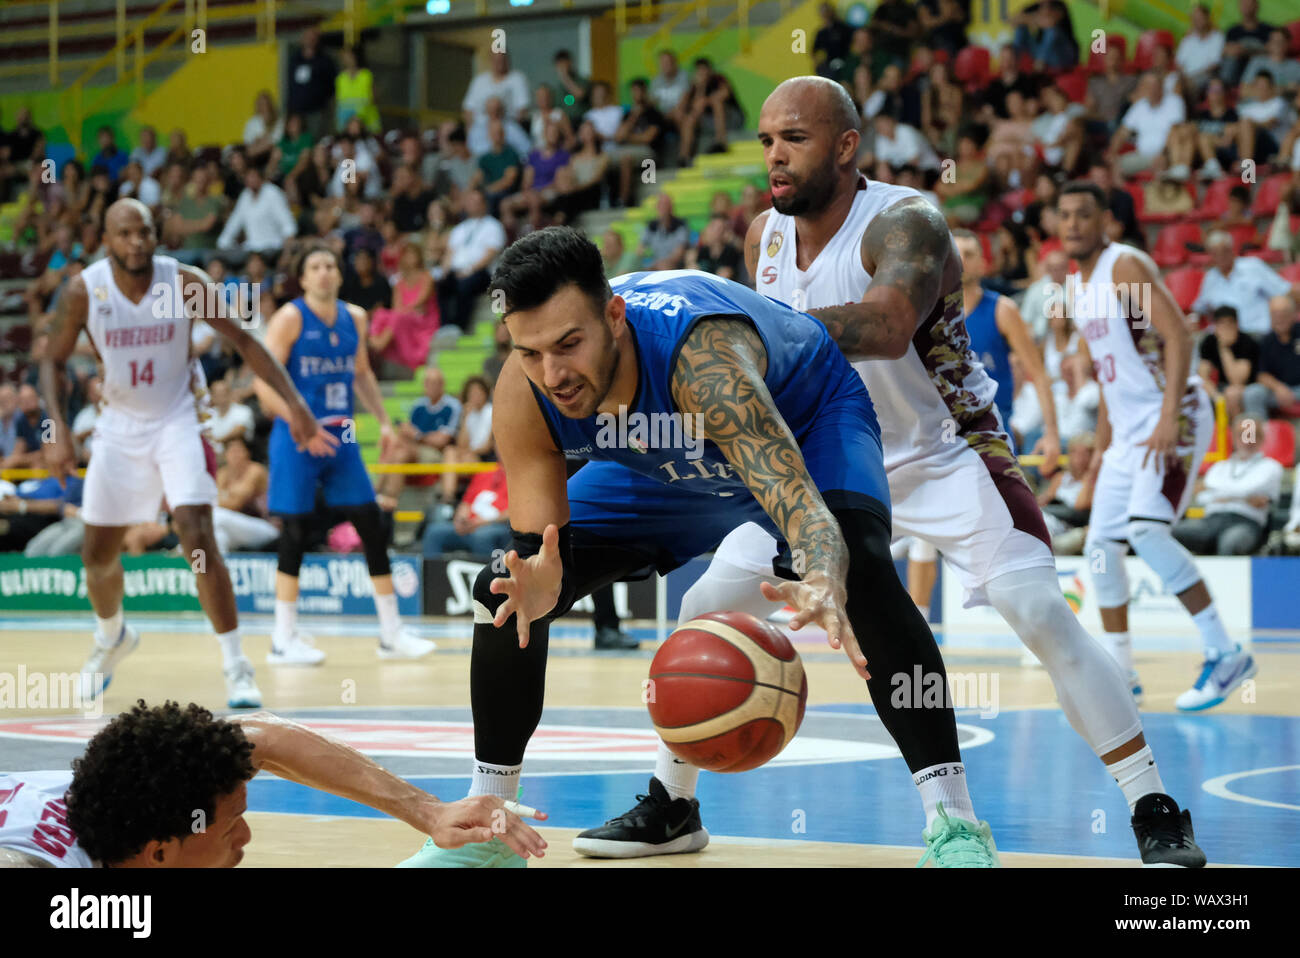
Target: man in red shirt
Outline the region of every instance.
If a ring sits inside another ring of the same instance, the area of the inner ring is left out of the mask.
[[[508,502],[504,470],[498,466],[494,471],[475,474],[451,520],[435,521],[426,528],[423,540],[423,552],[426,557],[435,557],[448,552],[463,551],[482,556],[491,556],[495,550],[510,548],[511,535],[508,519]]]

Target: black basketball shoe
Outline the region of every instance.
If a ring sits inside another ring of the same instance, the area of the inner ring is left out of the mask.
[[[698,799],[673,799],[655,776],[649,782],[649,795],[637,795],[638,804],[628,812],[607,822],[602,826],[582,832],[574,839],[573,848],[584,856],[598,858],[629,858],[698,851],[708,845],[709,835],[701,823]]]
[[[1190,811],[1180,811],[1175,801],[1166,794],[1153,793],[1140,798],[1131,819],[1144,867],[1175,867],[1200,868],[1206,866],[1206,855],[1195,843]]]

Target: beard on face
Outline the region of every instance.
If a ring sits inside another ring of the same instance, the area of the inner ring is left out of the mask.
[[[145,258],[144,262],[141,266],[133,268],[127,265],[126,257],[120,256],[110,251],[110,255],[115,265],[123,272],[135,276],[151,275],[153,270],[152,255],[152,251],[145,252],[141,254]]]
[[[784,175],[790,178],[794,187],[793,193],[782,198],[772,197],[773,208],[779,213],[790,216],[802,216],[819,213],[827,208],[835,192],[837,179],[834,161],[828,156],[825,163],[806,177],[802,177],[796,182],[794,176],[788,172]]]
[[[578,385],[588,386],[586,400],[582,406],[572,409],[567,409],[557,403],[557,409],[570,418],[577,419],[585,419],[593,416],[610,391],[618,368],[621,352],[608,327],[602,324],[604,347],[601,352],[609,357],[605,368],[597,371],[597,379],[591,380],[580,376],[562,385],[558,391],[566,392]],[[554,390],[545,390],[549,395]],[[554,402],[554,395],[549,396]]]

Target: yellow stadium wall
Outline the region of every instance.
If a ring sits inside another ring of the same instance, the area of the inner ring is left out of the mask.
[[[146,97],[130,114],[131,125],[152,125],[162,131],[182,128],[192,146],[214,143],[225,144],[241,142],[245,121],[252,115],[255,96],[262,90],[269,90],[279,106],[280,66],[277,46],[272,43],[209,48],[206,53],[194,55]]]

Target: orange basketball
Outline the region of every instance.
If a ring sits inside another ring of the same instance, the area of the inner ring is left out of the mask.
[[[671,634],[653,658],[647,694],[649,711],[656,731],[674,754],[700,768],[720,772],[741,772],[759,767],[780,753],[795,735],[804,717],[807,695],[806,677],[798,654],[786,636],[774,626],[741,612],[714,612],[688,621]]]

